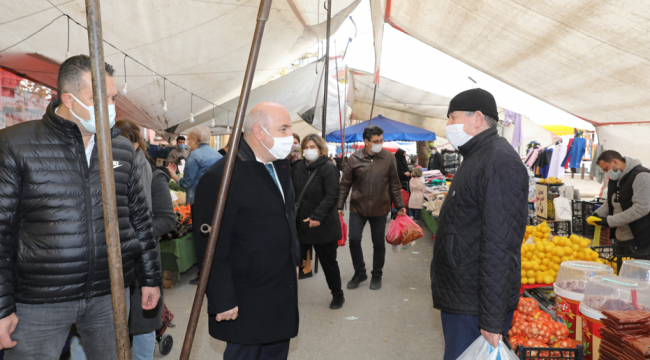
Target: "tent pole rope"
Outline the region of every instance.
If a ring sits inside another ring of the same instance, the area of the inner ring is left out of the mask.
[[[189,360],[202,306],[209,276],[213,261],[229,189],[242,132],[244,120],[261,45],[266,22],[268,21],[272,0],[261,0],[253,39],[248,61],[235,120],[231,136],[231,147],[228,152],[223,174],[219,189],[215,213],[210,228],[210,233],[203,263],[200,272],[200,276],[182,349],[180,360]]]
[[[97,131],[96,135],[103,209],[111,293],[118,360],[131,360],[130,344],[127,317],[127,312],[118,221],[113,168],[113,162],[111,140],[111,131],[109,127],[106,80],[100,4],[100,0],[86,0],[86,17],[88,26],[89,52],[91,63],[91,73],[95,118]]]
[[[322,136],[324,140],[326,136],[327,112],[328,93],[329,73],[329,57],[330,41],[331,19],[331,8],[332,0],[327,0],[327,27],[326,34],[327,38],[326,40],[325,65],[324,98],[323,102],[322,121]]]
[[[377,90],[377,84],[375,84],[374,88],[372,104],[370,113],[370,117],[368,126],[370,126],[372,121],[374,108],[375,102],[375,98]]]

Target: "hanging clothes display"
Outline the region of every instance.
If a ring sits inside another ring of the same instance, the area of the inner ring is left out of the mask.
[[[568,143],[567,148],[567,152],[565,157],[563,161],[562,162],[562,166],[565,168],[563,169],[568,169],[569,165],[570,155],[570,151],[572,144],[574,140],[575,139],[571,138]]]
[[[563,178],[565,170],[561,163],[566,156],[567,148],[568,147],[560,144],[559,145],[555,145],[553,149],[553,153],[550,164],[549,169],[548,177],[554,177],[558,179]]]
[[[604,149],[602,145],[598,145],[594,151],[593,153],[592,160],[590,167],[590,175],[594,178],[601,184],[605,176],[605,173],[596,162],[598,158],[604,151]]]
[[[540,147],[536,147],[532,149],[532,153],[529,154],[529,156],[526,161],[526,165],[530,168],[534,168],[533,167],[539,156],[539,152],[544,150]]]
[[[581,167],[582,159],[586,150],[586,139],[579,137],[573,139],[567,153],[567,156],[562,165],[566,167],[568,163],[568,167],[573,169],[577,169]]]

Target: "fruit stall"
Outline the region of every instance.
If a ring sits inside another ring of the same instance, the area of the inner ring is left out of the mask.
[[[508,334],[509,343],[522,359],[584,359],[589,360],[606,359],[650,359],[650,356],[638,357],[622,357],[615,354],[632,353],[640,348],[637,334],[650,335],[650,260],[627,259],[617,260],[611,246],[592,246],[593,240],[571,233],[571,229],[543,219],[535,218],[537,225],[527,225],[521,247],[521,297]],[[640,324],[631,331],[620,323],[613,322],[607,314],[616,311],[639,312]],[[621,268],[620,276],[615,276],[617,268]]]
[[[161,262],[163,273],[163,284],[165,288],[170,288],[176,284],[180,278],[180,274],[190,269],[197,261],[194,241],[192,232],[191,209],[191,205],[184,205],[184,197],[182,201],[178,200],[174,200],[174,210],[177,220],[175,228],[170,232],[162,236],[160,240]],[[176,196],[185,195],[184,194],[176,194]]]

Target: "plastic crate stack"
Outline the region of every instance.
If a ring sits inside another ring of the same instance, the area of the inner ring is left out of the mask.
[[[595,201],[586,201],[572,200],[572,230],[574,234],[581,235],[589,239],[593,239],[595,227],[587,223],[586,219],[594,213],[603,203],[601,200]]]
[[[533,219],[529,219],[529,225],[535,226],[543,222],[547,222],[547,224],[551,230],[551,233],[558,236],[564,236],[568,237],[572,234],[571,223],[570,221],[548,221],[536,218],[531,218]]]

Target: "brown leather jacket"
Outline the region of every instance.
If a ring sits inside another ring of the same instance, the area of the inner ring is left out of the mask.
[[[343,174],[340,185],[340,192],[338,204],[338,209],[342,210],[349,193],[352,190],[350,211],[362,216],[386,216],[390,211],[392,201],[398,209],[405,207],[401,193],[401,187],[398,176],[395,157],[391,153],[384,149],[371,158],[363,147],[351,155],[343,168]]]

